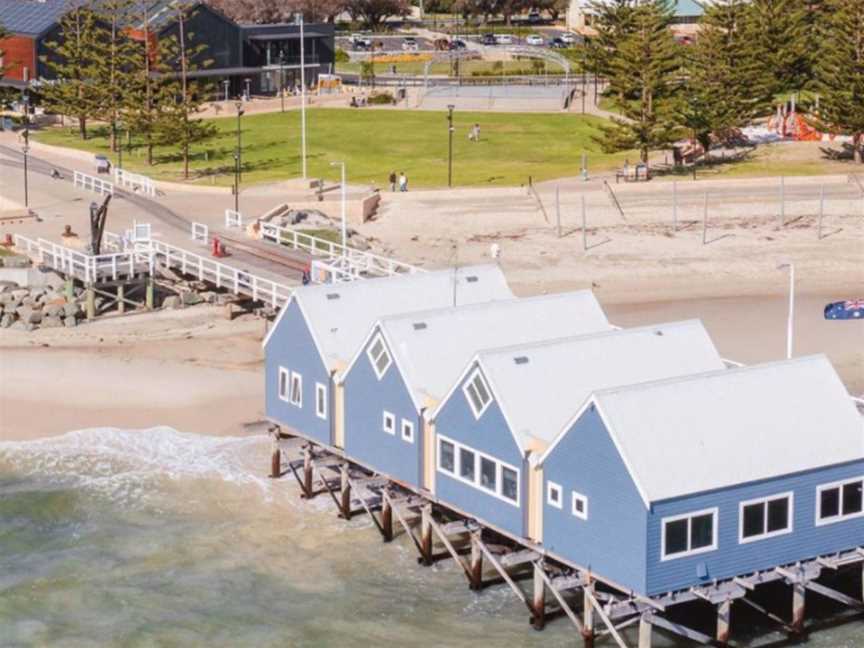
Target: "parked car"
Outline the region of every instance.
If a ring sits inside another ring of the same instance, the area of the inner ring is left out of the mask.
[[[455,39],[450,42],[449,47],[450,50],[461,50],[466,49],[466,44],[463,40]]]
[[[101,174],[106,173],[104,174],[110,173],[111,169],[111,162],[106,156],[102,155],[95,155],[95,164],[97,173]]]
[[[405,51],[418,51],[418,43],[415,37],[405,37],[402,42],[401,48]]]
[[[549,47],[551,48],[560,49],[567,48],[570,46],[560,37],[555,37],[549,41]]]
[[[529,12],[528,17],[528,22],[534,24],[541,23],[541,15],[539,11],[534,10],[534,11]]]
[[[480,42],[484,45],[496,45],[497,43],[496,36],[492,33],[484,33]]]
[[[559,37],[563,42],[567,44],[573,44],[577,42],[576,35],[571,32],[565,32]]]
[[[498,34],[494,36],[495,44],[502,45],[509,45],[513,43],[513,36],[510,34]]]
[[[362,34],[356,33],[350,35],[350,40],[351,44],[354,49],[363,50],[371,49],[373,45],[373,42],[371,38]]]
[[[543,37],[537,34],[530,34],[525,39],[526,44],[534,46],[540,46],[544,45],[544,41]]]

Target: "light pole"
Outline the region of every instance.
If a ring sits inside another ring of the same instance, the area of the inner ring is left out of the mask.
[[[283,114],[285,111],[285,103],[284,82],[285,84],[284,69],[285,57],[284,50],[280,50],[279,60],[280,72],[280,83],[281,111]]]
[[[224,91],[224,101],[227,103],[229,100],[229,95],[230,79],[226,79],[223,81]]]
[[[25,127],[24,134],[24,144],[22,148],[23,153],[24,171],[24,189],[25,207],[29,209],[29,181],[28,164],[29,142],[29,114],[30,110],[29,105],[29,92],[26,85],[25,87],[23,100],[24,108],[24,123]]]
[[[239,212],[239,185],[242,178],[241,175],[242,144],[241,137],[241,118],[244,113],[242,101],[237,100],[235,105],[237,110],[237,144],[235,152],[235,181],[234,186],[235,212]]]
[[[330,162],[331,166],[341,166],[341,179],[340,183],[341,193],[341,237],[343,249],[342,252],[343,258],[347,256],[347,199],[346,176],[346,167],[344,161]]]
[[[448,110],[448,187],[452,187],[452,169],[453,147],[453,135],[454,131],[453,122],[453,113],[455,106],[451,104],[447,106]]]
[[[118,133],[123,130],[123,125],[122,121],[116,123],[115,130],[115,141],[117,142],[118,150],[118,169],[122,170],[123,166],[122,150],[123,146],[123,141],[122,135],[118,137],[116,133]]]
[[[302,13],[298,13],[296,17],[296,21],[299,25],[300,35],[300,70],[301,92],[301,142],[302,176],[303,180],[307,178],[307,154],[306,131],[306,94],[305,71],[305,48],[304,19]]]
[[[794,263],[790,262],[778,265],[778,270],[789,269],[789,303],[787,325],[787,336],[786,355],[787,359],[791,359],[793,351],[794,314],[795,277],[795,272]]]

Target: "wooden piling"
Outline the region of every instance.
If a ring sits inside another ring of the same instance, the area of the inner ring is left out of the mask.
[[[541,561],[536,561],[533,566],[534,571],[533,578],[532,626],[536,630],[543,630],[545,626],[545,614],[546,610],[545,599],[545,580],[542,573],[543,569]]]
[[[381,520],[381,526],[383,541],[386,542],[391,542],[393,538],[392,504],[389,498],[385,492],[382,497]]]
[[[310,447],[306,446],[304,449],[303,458],[304,459],[303,470],[302,497],[307,498],[312,498],[313,467],[312,464],[312,455]]]
[[[583,588],[583,624],[582,635],[585,648],[593,648],[595,636],[594,625],[594,612],[593,605],[594,585],[593,581],[589,581]]]
[[[340,475],[340,500],[339,507],[340,511],[339,516],[346,520],[351,520],[351,487],[349,479],[349,468],[347,462],[341,466]]]
[[[279,444],[279,437],[278,433],[273,433],[272,438],[271,465],[271,472],[270,477],[276,479],[281,477],[281,450]]]
[[[147,279],[145,293],[145,305],[147,310],[153,310],[155,303],[155,285],[152,277]]]
[[[478,531],[471,534],[471,547],[470,564],[471,580],[470,589],[476,591],[481,590],[483,586],[482,571],[482,551],[480,547],[479,542],[481,532]]]
[[[803,633],[805,616],[805,607],[806,587],[804,582],[795,582],[792,584],[793,592],[793,602],[792,621],[791,626],[794,633],[799,634]]]
[[[433,563],[432,548],[433,550],[432,525],[432,507],[430,503],[422,507],[421,518],[421,530],[420,549],[421,557],[417,560],[425,566],[431,566]]]
[[[117,306],[118,312],[122,314],[125,313],[125,286],[121,283],[116,286],[117,296]]]
[[[96,315],[95,294],[95,290],[91,283],[87,285],[85,295],[85,305],[86,317],[88,321],[92,321]]]
[[[717,643],[723,645],[728,644],[730,633],[732,600],[728,599],[717,605],[717,616],[716,639]]]
[[[652,625],[646,616],[643,615],[640,619],[638,635],[638,648],[651,648],[652,644]]]

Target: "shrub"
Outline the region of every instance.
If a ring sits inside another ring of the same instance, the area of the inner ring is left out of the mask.
[[[369,95],[366,102],[371,105],[390,105],[396,103],[394,96],[389,92],[376,92]]]
[[[335,61],[337,63],[347,63],[350,61],[350,57],[347,52],[340,48],[336,48]]]

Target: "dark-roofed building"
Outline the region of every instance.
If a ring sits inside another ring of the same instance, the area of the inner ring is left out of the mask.
[[[27,78],[33,79],[45,75],[38,58],[44,53],[39,49],[45,41],[45,37],[54,29],[69,5],[68,0],[0,0],[0,24],[11,35],[0,42],[0,48],[4,53],[3,60],[0,66],[8,68],[2,81],[10,85],[22,85]]]

